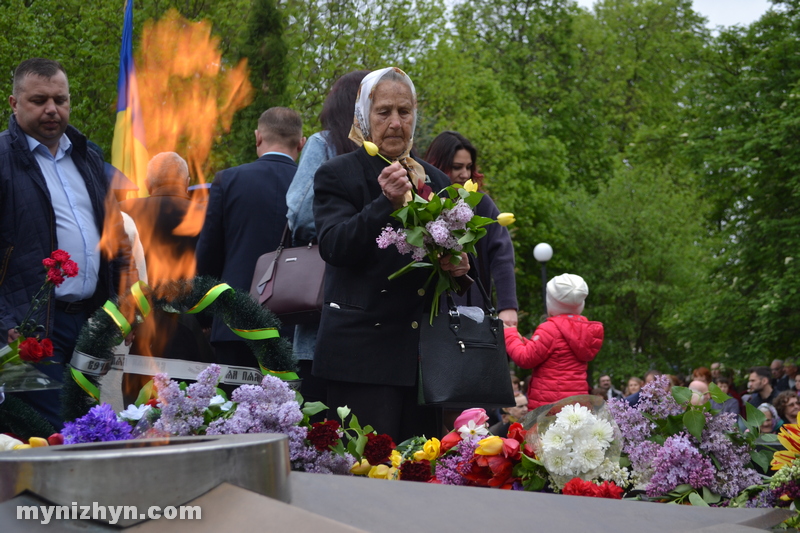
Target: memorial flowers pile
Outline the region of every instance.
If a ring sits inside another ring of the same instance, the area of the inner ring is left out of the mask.
[[[667,502],[690,503],[694,505],[725,504],[749,487],[761,483],[761,475],[751,467],[751,459],[765,468],[769,462],[769,452],[755,450],[753,443],[759,435],[758,429],[765,416],[747,403],[747,434],[738,430],[736,414],[715,412],[708,402],[701,405],[692,404],[692,390],[684,387],[669,387],[668,376],[661,376],[641,389],[639,403],[633,408],[626,401],[617,399],[609,401],[608,405],[624,437],[623,452],[631,466],[634,488],[643,491],[648,499]],[[728,397],[713,383],[710,387],[712,398],[722,404]]]
[[[439,259],[449,255],[454,265],[460,262],[462,252],[475,254],[475,244],[487,233],[485,226],[497,222],[507,226],[515,220],[512,214],[504,213],[496,220],[474,214],[474,209],[484,196],[470,180],[463,186],[456,184],[447,187],[438,195],[432,195],[427,199],[415,194],[411,202],[392,213],[392,217],[400,222],[401,227],[386,226],[376,240],[379,248],[384,249],[394,245],[401,254],[411,254],[413,261],[388,277],[393,279],[417,268],[431,268],[431,273],[426,283],[426,287],[436,278],[434,296],[430,314],[431,323],[438,310],[439,296],[447,290],[459,292],[460,288],[456,280],[440,266]]]
[[[301,400],[285,381],[267,374],[259,385],[243,385],[234,390],[229,400],[217,386],[222,368],[212,364],[198,375],[197,382],[189,385],[171,380],[164,374],[158,374],[141,391],[135,404],[116,415],[109,404],[96,405],[82,418],[66,423],[62,433],[66,444],[120,440],[150,437],[258,433],[280,433],[288,436],[291,465],[294,470],[319,473],[349,474],[351,469],[365,461],[377,465],[388,461],[394,445],[389,436],[376,434],[370,426],[361,427],[356,417],[345,407],[337,409],[342,421],[349,421],[346,429],[336,421],[310,424],[309,417],[327,408],[318,402],[301,405]]]

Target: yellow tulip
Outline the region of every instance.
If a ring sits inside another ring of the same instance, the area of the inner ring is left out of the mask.
[[[364,475],[368,474],[372,467],[366,459],[362,459],[361,462],[357,462],[351,467],[350,472],[355,475]]]
[[[506,213],[500,213],[497,218],[497,222],[502,226],[507,226],[515,222],[515,217],[513,213],[504,212]]]
[[[13,447],[13,450],[17,450],[26,449],[32,448],[33,447],[29,444],[18,444]]]
[[[477,192],[478,190],[478,185],[475,183],[470,179],[465,182],[463,186],[466,191],[471,192]]]
[[[390,460],[391,458],[391,463],[393,468],[399,468],[399,467],[402,462],[402,454],[396,450],[392,450]]]
[[[368,474],[368,478],[381,479],[392,479],[397,469],[392,467],[386,466],[388,465],[381,465],[373,466],[370,470]]]
[[[49,446],[49,444],[47,440],[43,438],[39,437],[30,437],[29,439],[29,443],[31,447],[44,447]]]
[[[379,149],[377,145],[373,143],[368,141],[364,141],[363,145],[365,149],[370,156],[374,156],[378,155]]]
[[[439,457],[440,453],[441,444],[439,440],[435,438],[432,438],[425,442],[423,449],[414,453],[414,460],[419,461],[424,460],[433,461]]]
[[[479,441],[477,449],[476,449],[474,454],[490,456],[498,455],[503,450],[503,438],[496,436],[490,436]]]

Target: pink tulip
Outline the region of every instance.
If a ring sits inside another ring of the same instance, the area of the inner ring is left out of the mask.
[[[474,421],[475,426],[484,426],[489,419],[484,408],[471,408],[462,412],[456,420],[453,428],[457,430],[471,421]]]

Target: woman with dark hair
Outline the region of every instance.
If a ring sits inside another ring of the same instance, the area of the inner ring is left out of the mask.
[[[314,189],[314,176],[317,170],[323,163],[336,156],[354,151],[358,146],[347,138],[353,121],[356,98],[360,84],[369,71],[359,70],[344,75],[335,82],[324,103],[320,118],[324,130],[311,136],[302,151],[296,173],[287,192],[287,218],[294,246],[304,246],[317,237],[313,213]],[[326,389],[324,381],[311,375],[311,371],[319,322],[308,324],[302,324],[295,327],[293,350],[299,364],[299,375],[303,380],[301,387],[301,393],[307,401],[326,401]]]
[[[499,316],[507,326],[516,326],[518,305],[516,296],[515,265],[514,249],[507,228],[498,224],[492,224],[486,227],[488,233],[476,245],[477,256],[469,275],[475,279],[479,279],[490,295],[495,287],[497,302],[496,307],[499,311]],[[477,149],[464,137],[455,131],[444,131],[433,140],[423,158],[429,163],[448,175],[452,184],[462,184],[471,179],[482,190],[484,175],[478,171],[477,160]],[[491,198],[486,194],[475,208],[475,214],[496,220],[500,212]],[[483,301],[478,287],[473,285],[466,295],[456,298],[456,304],[481,306]]]

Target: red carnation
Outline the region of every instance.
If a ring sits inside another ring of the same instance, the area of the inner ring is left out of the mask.
[[[339,441],[340,437],[337,431],[340,425],[336,420],[329,420],[322,423],[312,423],[312,429],[307,433],[307,438],[316,449],[320,451],[328,450],[330,446],[334,446]]]
[[[399,468],[400,472],[400,479],[408,481],[427,482],[432,478],[431,465],[429,460],[422,460],[420,461],[407,461],[401,464]]]
[[[63,283],[65,279],[62,274],[60,268],[50,268],[47,273],[47,280],[52,283],[57,287]]]
[[[53,259],[50,258],[46,258],[42,260],[43,265],[48,269],[55,268],[58,266],[58,262]]]
[[[613,482],[604,481],[601,485],[598,486],[597,496],[599,497],[611,499],[621,499],[624,491],[621,487],[618,486]]]
[[[43,348],[37,339],[33,338],[26,338],[19,346],[19,353],[20,359],[28,362],[37,363],[43,359],[45,355]]]
[[[561,492],[566,495],[571,495],[584,496],[597,497],[599,487],[595,484],[589,481],[585,481],[576,477],[565,484]]]
[[[60,263],[63,263],[70,260],[70,254],[64,250],[58,249],[51,253],[50,258]]]
[[[396,447],[390,436],[386,434],[377,434],[371,433],[366,436],[368,440],[362,456],[368,460],[369,464],[375,466],[390,461],[391,452]]]
[[[79,269],[77,263],[71,260],[66,260],[61,266],[64,274],[68,277],[75,277],[78,273]]]
[[[40,344],[42,348],[45,357],[53,357],[53,343],[49,338],[45,338],[41,340]]]

